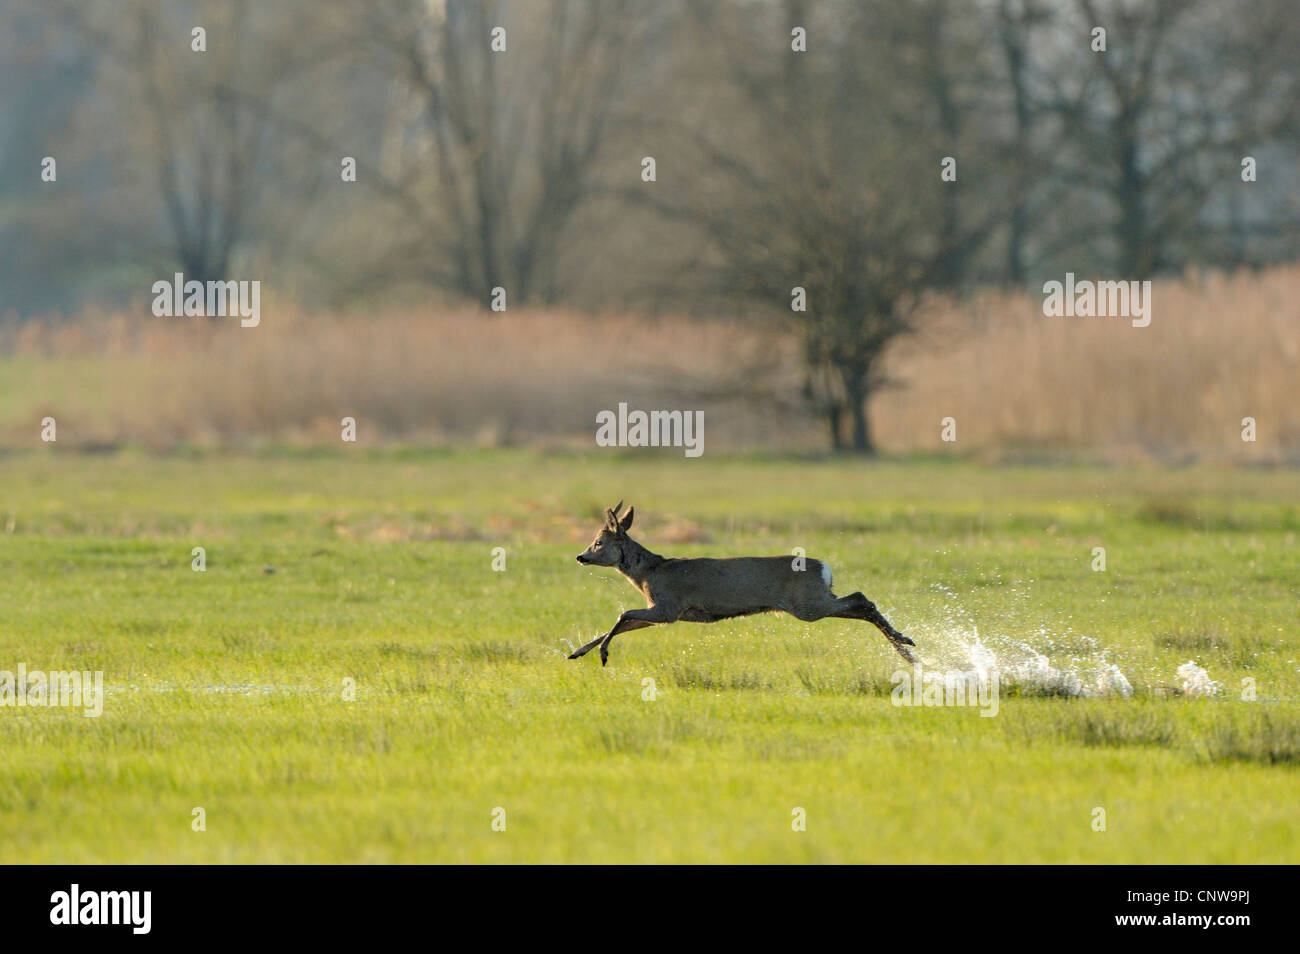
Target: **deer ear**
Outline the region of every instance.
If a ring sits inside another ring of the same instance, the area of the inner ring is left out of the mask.
[[[629,507],[626,513],[619,523],[620,528],[625,534],[632,524],[634,513],[634,507]]]

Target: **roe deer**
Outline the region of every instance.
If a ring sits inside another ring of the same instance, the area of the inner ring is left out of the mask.
[[[617,634],[654,625],[680,621],[707,622],[770,611],[782,611],[808,622],[830,617],[864,620],[875,625],[910,664],[916,660],[907,647],[916,644],[894,628],[861,592],[837,598],[831,590],[831,567],[820,560],[806,559],[801,570],[790,557],[754,557],[719,559],[678,559],[661,557],[631,539],[627,532],[633,521],[634,507],[620,518],[621,500],[615,508],[606,510],[606,524],[589,547],[576,557],[579,563],[617,568],[646,598],[648,609],[624,611],[609,632],[574,651],[568,658],[577,659],[599,645],[602,665],[607,664],[609,643]]]

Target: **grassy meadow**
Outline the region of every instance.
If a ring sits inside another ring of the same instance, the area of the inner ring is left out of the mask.
[[[103,670],[107,696],[99,719],[72,709],[0,708],[0,862],[852,862],[1223,863],[1300,861],[1300,548],[1300,484],[1293,471],[1253,467],[1001,466],[929,456],[860,461],[712,454],[688,462],[674,453],[356,450],[243,454],[23,451],[0,455],[0,668]],[[1118,666],[1133,693],[1082,698],[1031,680],[1004,684],[995,718],[971,708],[895,707],[890,694],[899,659],[870,625],[841,619],[808,624],[778,615],[630,632],[613,640],[609,667],[564,656],[640,601],[618,574],[574,562],[618,497],[636,506],[635,538],[667,555],[807,554],[832,563],[838,593],[863,589],[931,662],[955,667],[976,636],[1006,665],[1040,657],[1087,688],[1100,667]],[[1192,660],[1222,687],[1217,696],[1187,696],[1176,668]],[[194,546],[206,548],[206,571],[191,569]],[[1094,547],[1105,547],[1106,570],[1093,571]],[[794,809],[806,812],[806,831],[791,830]],[[194,808],[203,808],[207,830],[192,830]],[[1094,808],[1106,810],[1106,831],[1094,831]]]

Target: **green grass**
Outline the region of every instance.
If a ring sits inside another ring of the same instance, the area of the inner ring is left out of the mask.
[[[353,452],[248,456],[0,454],[0,669],[102,669],[109,692],[98,720],[67,709],[0,708],[0,862],[1300,862],[1300,635],[1298,627],[1300,480],[1290,471],[1060,467],[988,468],[940,459],[878,462],[476,452]],[[899,659],[867,624],[770,616],[632,632],[614,640],[609,667],[564,653],[605,629],[639,597],[617,574],[573,562],[619,496],[637,506],[636,536],[657,552],[681,555],[785,554],[797,546],[833,564],[839,593],[862,589],[926,652],[974,630],[993,645],[1025,641],[1064,669],[1103,654],[1133,682],[1132,698],[1066,698],[1006,685],[994,719],[969,708],[896,708],[889,695]],[[1192,659],[1225,687],[1215,699],[1170,695],[1177,666]],[[207,572],[191,570],[191,547],[207,548]],[[1106,572],[1090,570],[1096,546],[1106,547]],[[794,808],[806,810],[807,831],[791,831]],[[506,548],[506,572],[491,570],[496,546]],[[506,831],[491,830],[494,808],[506,809]],[[206,831],[191,830],[193,808],[205,809]],[[1106,809],[1107,831],[1092,830],[1096,807]],[[1257,700],[1241,699],[1246,677],[1255,680]]]

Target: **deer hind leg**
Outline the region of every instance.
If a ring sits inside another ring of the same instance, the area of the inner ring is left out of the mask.
[[[915,657],[906,647],[915,645],[914,641],[895,629],[871,601],[859,591],[838,600],[842,607],[840,611],[830,614],[835,617],[864,620],[873,624],[889,639],[891,643],[904,659],[911,663],[915,662]]]
[[[840,610],[845,608],[844,601],[835,597],[830,591],[795,600],[778,607],[800,620],[806,622],[811,622],[832,616],[839,615]]]

